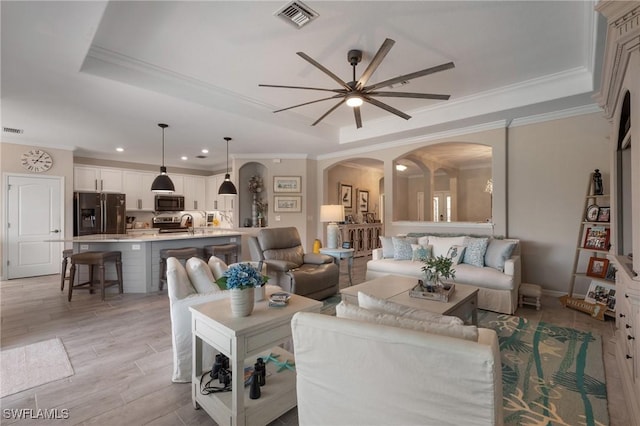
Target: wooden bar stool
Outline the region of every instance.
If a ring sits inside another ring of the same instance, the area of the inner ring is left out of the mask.
[[[70,271],[68,300],[71,301],[73,289],[82,289],[89,290],[92,294],[98,285],[101,292],[101,300],[104,301],[105,297],[105,288],[111,286],[118,285],[119,289],[119,293],[123,293],[122,268],[121,255],[121,251],[89,251],[71,255],[71,267]],[[77,265],[85,265],[89,266],[89,281],[73,285]],[[105,263],[114,263],[116,268],[117,280],[105,280]],[[97,281],[94,276],[94,269],[97,265],[99,276]]]
[[[184,263],[192,257],[201,257],[200,249],[192,247],[184,247],[186,248],[170,249],[160,249],[160,260],[159,289],[161,292],[166,281],[166,260],[170,257],[174,257],[181,261]]]
[[[204,247],[207,261],[211,256],[216,256],[222,260],[228,265],[238,262],[238,244],[229,243],[231,244],[211,245]]]
[[[69,280],[69,276],[67,274],[67,267],[69,258],[71,257],[73,253],[73,249],[65,249],[62,253],[63,257],[62,261],[61,274],[61,291],[65,291],[64,290],[65,281]]]

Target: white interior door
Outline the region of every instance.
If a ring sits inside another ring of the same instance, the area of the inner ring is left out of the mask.
[[[60,273],[60,264],[62,243],[52,243],[44,241],[64,237],[63,221],[62,178],[58,177],[22,176],[8,176],[7,207],[7,255],[8,263],[6,267],[8,279]]]

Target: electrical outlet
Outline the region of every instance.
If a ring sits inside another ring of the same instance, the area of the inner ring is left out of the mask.
[[[230,240],[230,242],[235,242],[238,240],[234,237],[231,237]]]
[[[132,244],[131,249],[134,251],[139,251],[141,248],[140,244]]]
[[[80,251],[86,251],[90,248],[89,247],[88,245],[82,245],[81,243],[80,247]]]
[[[280,215],[276,215],[275,217],[275,221],[281,221],[281,217]]]

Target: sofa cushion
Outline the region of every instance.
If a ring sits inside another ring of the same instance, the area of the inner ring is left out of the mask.
[[[374,261],[372,260],[367,263],[367,269],[372,263],[376,266],[374,268],[376,272],[387,274],[392,274],[409,276],[413,276],[419,278],[423,277],[422,266],[425,265],[421,262],[417,262],[408,260],[397,261],[393,259],[378,259]]]
[[[512,290],[514,286],[514,277],[503,273],[494,268],[488,267],[479,268],[474,266],[462,263],[454,267],[456,273],[454,281],[483,288],[499,290]]]
[[[446,258],[447,257],[451,259],[454,265],[461,263],[463,258],[466,247],[463,245],[454,245],[449,248]]]
[[[381,244],[382,248],[383,258],[393,258],[394,256],[394,248],[393,244],[392,237],[379,236],[381,237],[379,237]]]
[[[340,302],[336,307],[336,316],[340,318],[346,318],[371,323],[414,330],[477,342],[478,338],[478,331],[476,326],[468,326],[453,324],[442,324],[426,321],[421,321],[410,318],[405,318],[390,314],[368,310],[355,305],[347,304]]]
[[[489,240],[489,238],[480,238],[466,237],[465,242],[466,248],[463,259],[463,263],[472,265],[478,267],[484,267],[484,260]]]
[[[303,264],[304,253],[303,249],[304,248],[300,245],[294,247],[279,249],[271,249],[263,251],[264,258],[267,260],[280,260],[290,262],[298,266]]]
[[[465,236],[455,237],[447,237],[429,236],[428,241],[433,248],[432,256],[437,257],[441,256],[446,257],[449,250],[453,245],[458,245],[463,246],[465,243]]]
[[[400,317],[411,318],[416,320],[433,322],[443,324],[452,324],[463,325],[464,323],[460,318],[452,316],[443,315],[422,310],[375,297],[362,292],[358,292],[358,305],[362,308],[374,311],[395,315]]]
[[[185,269],[190,280],[197,293],[206,293],[214,291],[220,291],[220,289],[215,282],[213,274],[209,266],[201,258],[193,257],[187,260]]]
[[[178,259],[174,257],[169,257],[166,261],[167,268],[166,272],[167,276],[167,282],[172,284],[167,286],[168,288],[168,297],[173,301],[183,299],[191,294],[197,293],[192,285],[185,269]]]
[[[432,246],[423,246],[419,244],[411,244],[412,252],[412,256],[411,260],[413,261],[424,262],[431,257]]]
[[[404,238],[396,237],[392,237],[392,240],[394,249],[394,253],[393,258],[396,260],[411,260],[413,255],[411,244],[411,240]]]
[[[502,273],[504,270],[505,261],[510,258],[517,244],[516,242],[507,240],[498,240],[492,238],[489,242],[485,255],[485,259],[484,261],[485,265],[496,269]]]

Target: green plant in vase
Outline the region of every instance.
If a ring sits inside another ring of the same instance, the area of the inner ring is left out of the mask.
[[[455,271],[453,268],[453,261],[451,258],[443,256],[439,256],[437,257],[431,257],[425,260],[421,271],[425,274],[425,287],[431,287],[435,286],[438,287],[442,286],[441,279],[449,279],[453,280],[455,277]]]

